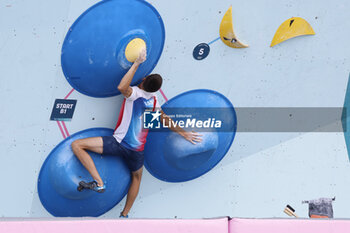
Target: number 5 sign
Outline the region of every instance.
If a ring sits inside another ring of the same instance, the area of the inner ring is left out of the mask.
[[[210,51],[210,49],[209,45],[205,43],[200,43],[202,44],[199,44],[194,48],[193,53],[193,57],[197,60],[202,60],[207,57]]]

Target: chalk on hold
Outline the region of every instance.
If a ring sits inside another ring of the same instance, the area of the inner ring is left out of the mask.
[[[187,141],[181,136],[177,133],[171,132],[166,138],[165,142],[168,147],[164,147],[164,156],[168,163],[177,168],[183,170],[188,170],[195,169],[199,167],[203,164],[207,162],[216,150],[218,146],[218,137],[217,132],[201,132],[202,138],[202,142],[195,145]]]
[[[224,44],[225,44],[230,47],[235,48],[246,48],[249,46],[245,44],[238,40],[235,34],[233,29],[232,14],[232,6],[230,6],[230,8],[226,11],[225,15],[224,15],[220,25],[220,29],[219,31],[220,37]]]
[[[304,19],[300,17],[293,17],[285,21],[280,25],[275,34],[270,45],[270,47],[272,47],[282,42],[295,37],[305,35],[314,35],[315,33],[310,24]]]
[[[140,53],[143,49],[146,49],[146,45],[145,41],[140,38],[136,38],[132,40],[127,44],[125,51],[125,56],[128,61],[133,63],[138,57]]]

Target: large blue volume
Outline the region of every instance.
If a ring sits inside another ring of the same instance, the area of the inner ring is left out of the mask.
[[[156,9],[144,0],[106,0],[98,3],[87,10],[76,20],[69,30],[65,38],[62,48],[61,62],[64,75],[73,88],[86,95],[94,97],[108,97],[120,94],[117,88],[120,81],[132,64],[125,57],[125,48],[130,41],[135,38],[140,38],[145,41],[147,49],[147,60],[140,66],[135,75],[132,84],[135,85],[140,82],[142,78],[150,73],[156,65],[162,52],[165,38],[165,31],[162,19]]]
[[[126,164],[120,156],[99,155],[95,153],[89,152],[99,172],[107,187],[105,193],[100,193],[90,190],[82,190],[80,193],[77,189],[78,185],[81,180],[88,182],[93,180],[90,175],[73,153],[71,148],[71,144],[74,140],[88,137],[105,136],[112,135],[114,130],[103,128],[94,128],[81,131],[67,138],[54,148],[49,155],[42,166],[38,180],[38,191],[41,202],[48,212],[57,217],[76,217],[91,216],[96,217],[102,215],[120,202],[127,193],[131,181],[130,172]]]
[[[190,122],[194,122],[193,119],[199,118],[208,123],[209,128],[198,128],[198,133],[202,134],[202,142],[194,145],[178,134],[173,132],[168,129],[154,130],[150,130],[145,147],[145,166],[152,175],[161,180],[171,182],[181,182],[194,179],[204,174],[212,169],[225,155],[229,149],[234,139],[237,123],[235,110],[231,102],[224,96],[216,91],[208,90],[193,90],[181,94],[171,99],[162,106],[162,110],[176,121],[179,115],[183,115],[192,117]],[[214,120],[221,120],[223,124],[222,128],[217,128],[211,127]]]

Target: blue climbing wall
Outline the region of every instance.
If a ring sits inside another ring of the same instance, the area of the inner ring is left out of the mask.
[[[350,48],[348,44],[350,22],[349,18],[350,2],[343,0],[331,4],[325,0],[238,1],[226,0],[215,2],[207,0],[184,1],[155,1],[151,2],[163,19],[166,35],[163,53],[154,71],[164,76],[163,92],[168,99],[183,92],[195,89],[211,89],[222,93],[236,107],[343,107],[350,69]],[[87,9],[100,1],[92,0],[34,0],[30,1],[4,0],[0,3],[0,94],[1,101],[0,126],[0,174],[7,186],[7,191],[0,194],[0,217],[52,217],[41,204],[37,191],[37,181],[40,169],[51,150],[69,134],[96,127],[114,128],[122,101],[122,97],[95,98],[73,91],[68,98],[78,100],[72,121],[64,124],[49,120],[55,99],[64,99],[72,89],[62,72],[61,61],[61,49],[66,34],[74,21]],[[183,183],[169,183],[158,180],[145,170],[140,193],[130,214],[134,217],[193,218],[221,216],[250,217],[287,217],[283,212],[284,205],[291,204],[300,217],[307,217],[307,206],[300,201],[323,197],[336,197],[334,204],[334,217],[339,218],[349,218],[350,168],[345,140],[342,132],[324,133],[247,133],[237,132],[234,142],[225,157],[211,171],[197,179]],[[301,16],[310,23],[317,35],[292,39],[272,48],[269,45],[276,30],[281,23],[292,16]],[[221,18],[230,5],[232,6],[234,28],[239,39],[251,46],[246,49],[234,50],[217,40]],[[210,43],[210,54],[200,62],[192,57],[194,47],[201,43]],[[101,217],[113,218],[119,215],[125,199]],[[165,99],[159,93],[159,98],[163,104]]]

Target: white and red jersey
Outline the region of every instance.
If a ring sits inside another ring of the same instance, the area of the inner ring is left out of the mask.
[[[125,147],[132,150],[139,151],[143,151],[148,131],[149,130],[143,129],[143,114],[146,109],[152,109],[152,111],[160,107],[155,93],[147,92],[143,90],[136,86],[132,87],[132,94],[128,98],[124,98],[120,112],[117,124],[113,135],[120,144]]]

